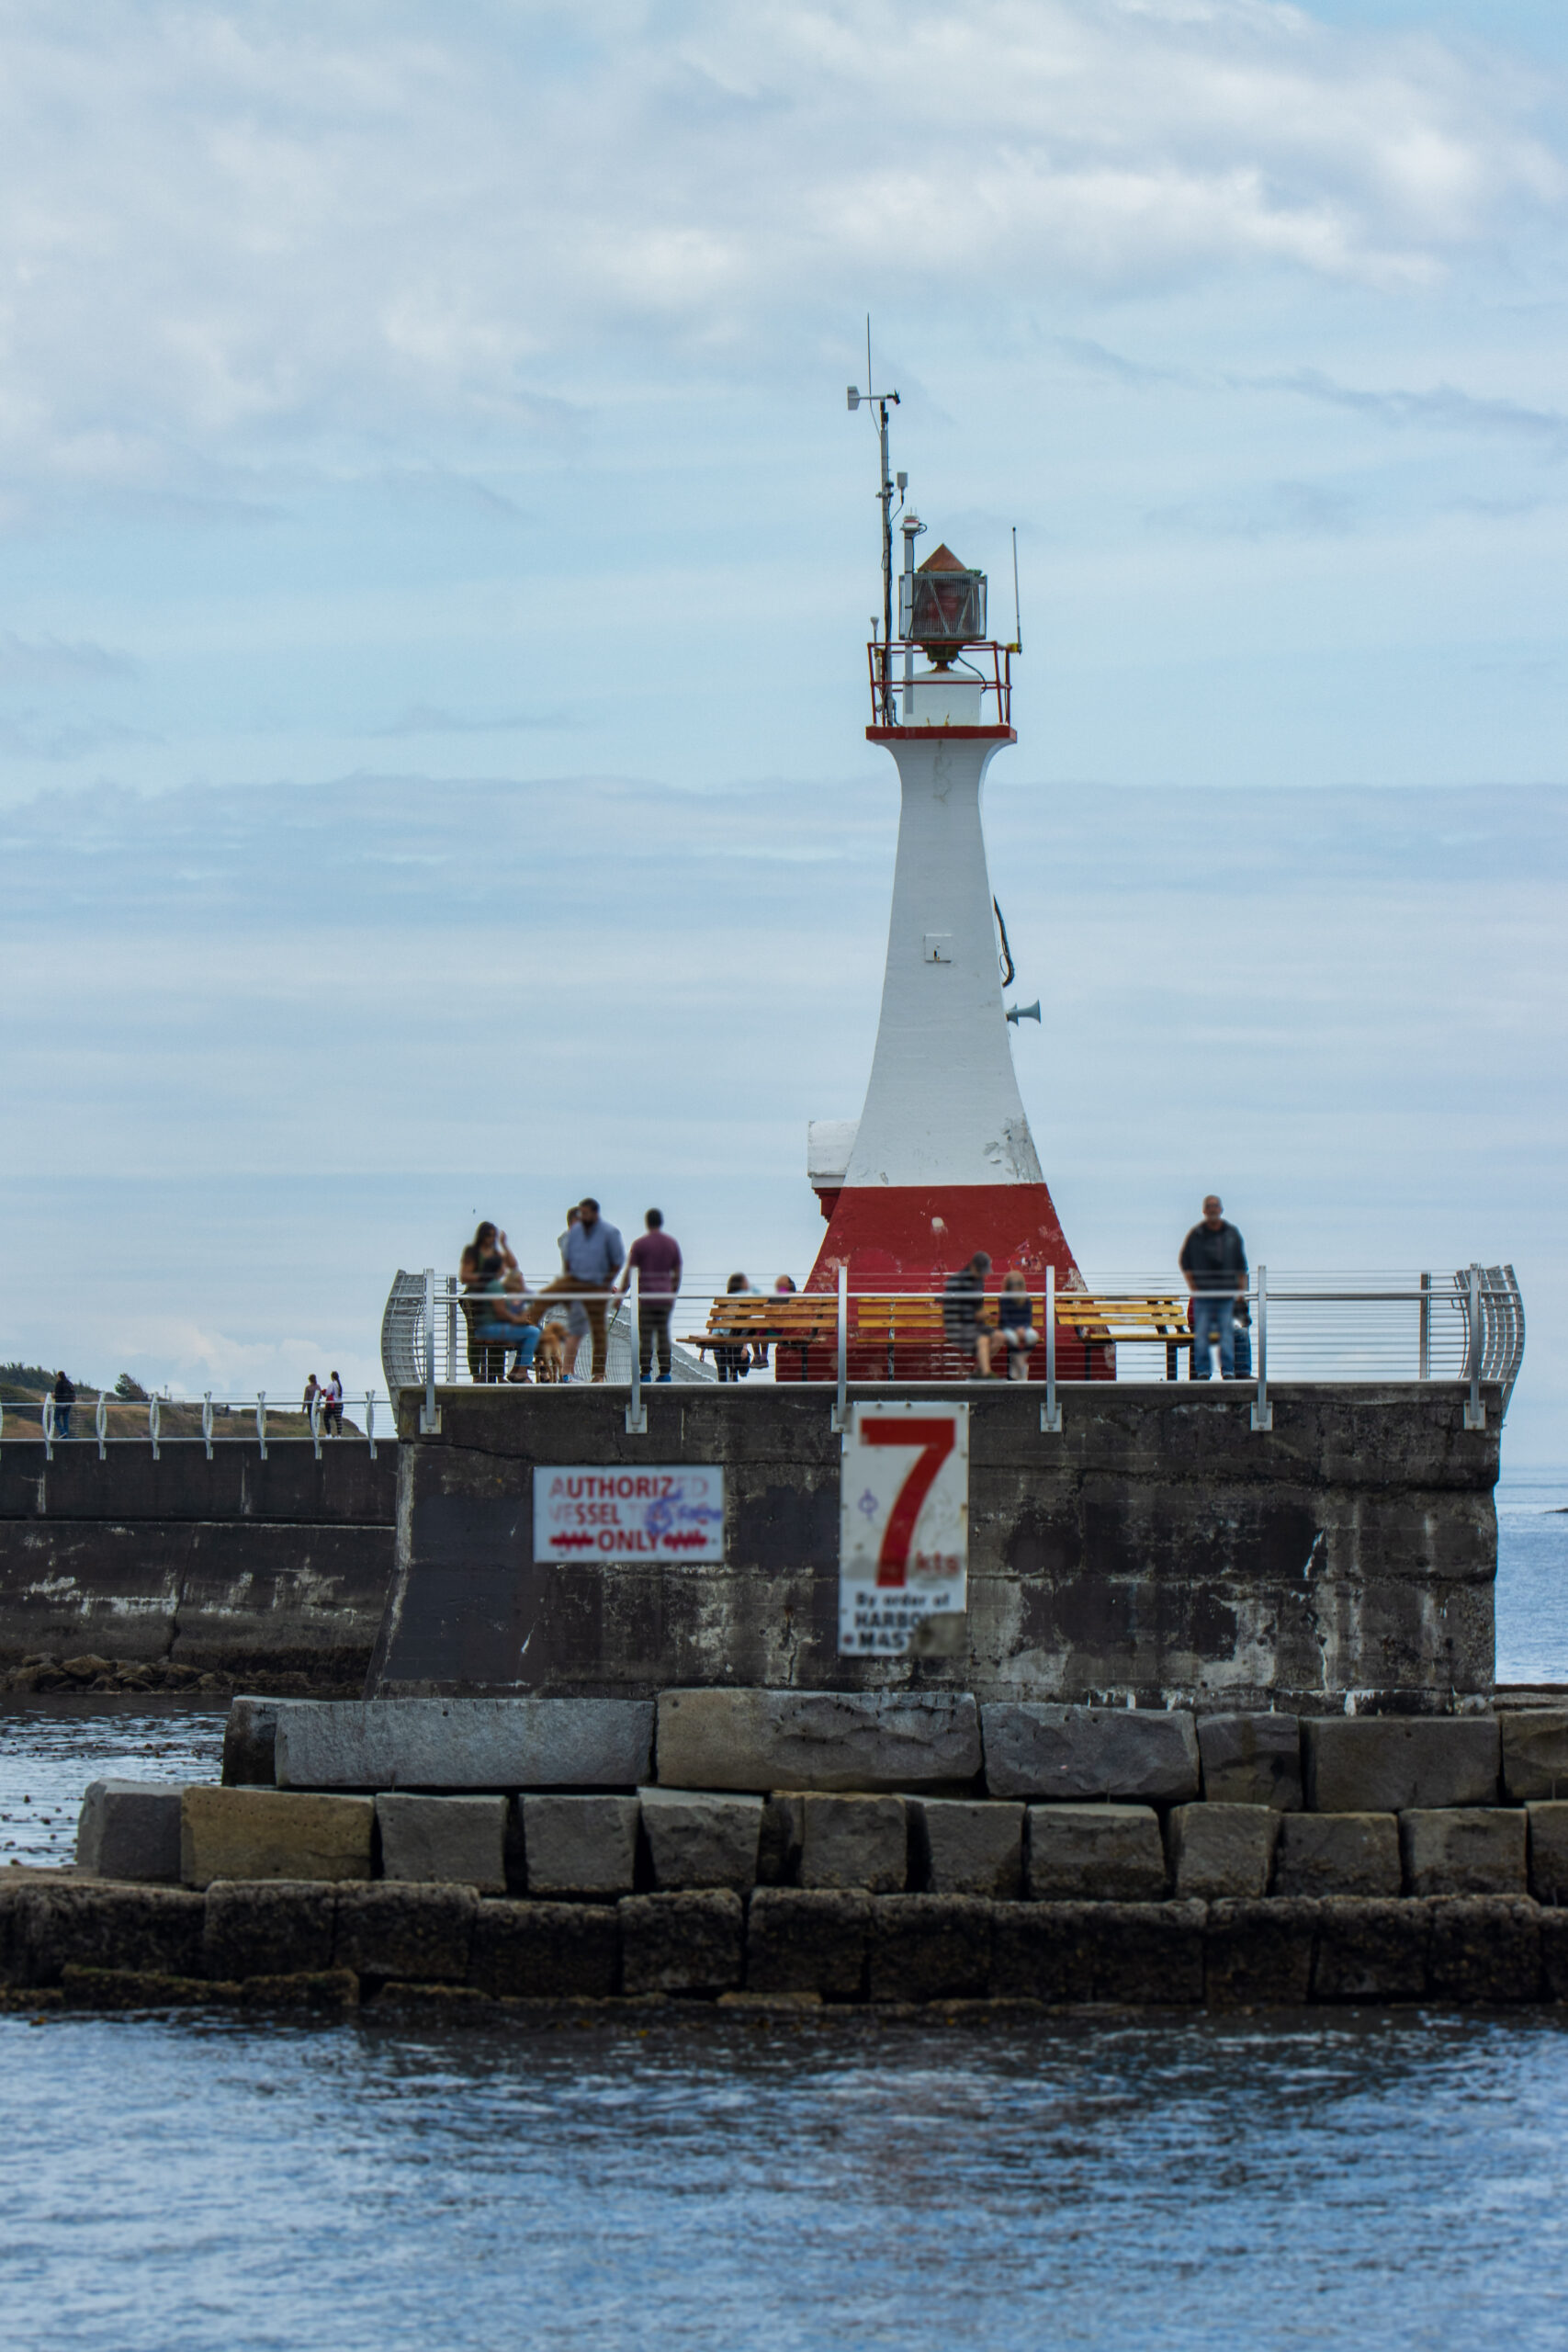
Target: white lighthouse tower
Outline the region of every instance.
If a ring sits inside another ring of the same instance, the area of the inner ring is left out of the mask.
[[[915,568],[919,519],[906,512],[897,637],[892,636],[892,482],[886,468],[887,396],[871,396],[880,410],[886,624],[869,649],[873,708],[867,737],[893,752],[901,788],[900,820],[880,1020],[867,1093],[860,1120],[812,1123],[807,1170],[829,1223],[807,1288],[833,1287],[843,1265],[854,1288],[931,1291],[980,1249],[991,1256],[994,1285],[1014,1266],[1038,1283],[1052,1265],[1060,1289],[1082,1286],[1043,1173],[1014,1074],[996,908],[982,829],[982,793],[996,752],[1017,741],[1011,715],[1011,647],[987,638],[986,576],[967,569],[943,546]]]

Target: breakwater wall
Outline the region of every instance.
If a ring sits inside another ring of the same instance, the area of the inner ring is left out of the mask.
[[[1485,1429],[1466,1430],[1457,1385],[1283,1385],[1271,1390],[1273,1429],[1250,1427],[1251,1390],[1235,1385],[1090,1384],[1062,1388],[1063,1430],[1043,1432],[1037,1385],[937,1385],[850,1392],[851,1397],[968,1407],[968,1606],[944,1655],[843,1657],[839,1646],[842,1444],[823,1387],[652,1389],[644,1432],[627,1431],[625,1389],[443,1390],[438,1432],[418,1434],[416,1396],[402,1397],[396,1571],[368,1689],[384,1695],[475,1690],[646,1695],[670,1686],[753,1684],[814,1689],[962,1688],[985,1700],[1043,1698],[1133,1705],[1435,1712],[1491,1703],[1500,1395],[1489,1390]],[[535,1478],[555,1465],[590,1465],[631,1477],[653,1466],[723,1466],[723,1562],[588,1556],[536,1558]]]
[[[264,1461],[257,1443],[222,1440],[209,1459],[200,1442],[167,1441],[155,1460],[150,1444],[114,1443],[101,1461],[91,1440],[57,1444],[51,1463],[39,1444],[0,1446],[0,1676],[25,1689],[175,1689],[234,1680],[358,1691],[376,1637],[392,1571],[398,1446],[382,1442],[374,1460],[362,1441],[326,1442],[319,1462],[310,1443],[273,1442]]]
[[[637,1701],[479,1699],[331,1704],[245,1698],[231,1710],[222,1786],[95,1782],[83,1807],[76,1873],[39,1873],[0,1888],[0,1999],[117,2007],[204,2001],[349,2007],[368,1997],[481,2012],[496,2002],[789,2001],[864,2010],[953,2001],[1254,2006],[1345,2001],[1543,2002],[1568,1999],[1568,1709],[1432,1719],[1167,1714],[975,1702],[973,1696],[694,1691]]]

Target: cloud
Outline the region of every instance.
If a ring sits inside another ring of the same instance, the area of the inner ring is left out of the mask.
[[[1259,539],[1280,537],[1341,536],[1353,528],[1360,511],[1358,500],[1329,484],[1287,480],[1235,494],[1222,493],[1149,510],[1144,519],[1151,530],[1184,537]]]
[[[0,752],[23,760],[66,763],[103,749],[156,742],[163,740],[154,733],[107,718],[48,718],[31,709],[0,719]]]
[[[375,739],[438,735],[504,734],[521,731],[551,731],[581,727],[581,718],[562,709],[531,713],[517,713],[490,718],[463,716],[423,703],[410,706],[396,722],[367,731]]]
[[[1248,390],[1290,392],[1308,400],[1367,414],[1398,430],[1414,425],[1439,431],[1497,435],[1531,442],[1556,457],[1568,450],[1568,413],[1556,410],[1535,408],[1509,400],[1478,397],[1444,383],[1427,390],[1371,390],[1341,384],[1316,370],[1303,369],[1282,375],[1236,379]]]
[[[65,683],[76,684],[104,678],[122,678],[134,674],[138,666],[128,654],[85,640],[68,642],[53,637],[29,641],[10,631],[0,631],[0,685],[40,685]]]
[[[564,446],[583,430],[582,374],[604,345],[636,345],[643,366],[770,370],[862,307],[869,286],[907,311],[1088,288],[1113,296],[1257,267],[1377,286],[1427,284],[1517,216],[1554,218],[1565,188],[1562,157],[1543,130],[1544,81],[1441,44],[1335,30],[1267,0],[976,0],[957,13],[943,0],[675,0],[656,11],[622,0],[564,29],[553,8],[451,12],[415,1],[367,28],[356,0],[271,9],[86,6],[9,10],[0,48],[0,467],[26,481],[176,495],[196,456],[299,450],[354,472],[389,434]]]

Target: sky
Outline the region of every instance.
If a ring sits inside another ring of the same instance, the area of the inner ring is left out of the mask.
[[[1167,1265],[1199,1193],[1217,1182],[1258,1256],[1292,1267],[1517,1264],[1531,1332],[1506,1443],[1517,1464],[1568,1462],[1568,1258],[1561,1230],[1568,789],[1562,572],[1568,477],[1568,17],[1545,6],[1264,5],[1258,0],[972,0],[968,6],[0,6],[0,1352],[221,1393],[292,1392],[327,1360],[367,1385],[391,1272],[448,1261],[475,1214],[507,1222],[531,1274],[547,1271],[564,1201],[589,1188],[628,1225],[659,1197],[699,1270],[805,1271],[821,1227],[804,1177],[804,1122],[858,1111],[874,1034],[897,810],[889,760],[863,741],[866,624],[879,602],[874,432],[845,384],[897,386],[894,455],[931,531],[992,574],[992,622],[1011,632],[1010,528],[1017,526],[1022,626],[1017,745],[993,766],[987,836],[1024,993],[1046,1009],[1014,1053],[1067,1236],[1089,1272]]]

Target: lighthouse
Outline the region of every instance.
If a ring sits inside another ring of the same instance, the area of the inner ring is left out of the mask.
[[[1011,662],[1018,650],[987,635],[987,579],[942,546],[916,567],[919,518],[905,510],[897,638],[892,632],[892,481],[886,467],[886,409],[896,395],[880,396],[886,625],[868,648],[872,710],[866,738],[889,752],[898,772],[900,816],[879,1024],[864,1104],[858,1121],[816,1120],[808,1130],[808,1174],[829,1222],[807,1289],[834,1288],[844,1267],[852,1291],[934,1292],[980,1250],[992,1259],[991,1288],[1015,1267],[1035,1290],[1051,1266],[1059,1291],[1083,1287],[1044,1178],[1014,1072],[1011,1038],[1017,1018],[1003,1005],[1004,935],[987,864],[982,817],[985,779],[997,752],[1013,745]]]

